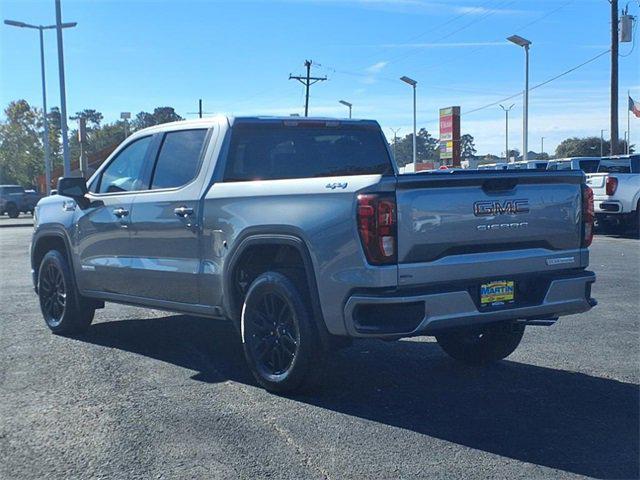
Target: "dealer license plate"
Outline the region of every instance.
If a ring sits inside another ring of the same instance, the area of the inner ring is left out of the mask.
[[[496,305],[500,305],[514,302],[515,296],[515,282],[507,280],[499,280],[486,283],[480,285],[480,301],[482,306]]]

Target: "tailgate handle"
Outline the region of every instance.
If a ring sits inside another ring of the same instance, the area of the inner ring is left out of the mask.
[[[484,181],[482,185],[482,189],[487,192],[506,191],[513,190],[518,183],[518,179],[514,178],[492,178]]]

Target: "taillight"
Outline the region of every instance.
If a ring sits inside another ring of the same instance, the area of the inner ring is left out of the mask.
[[[606,179],[606,195],[610,196],[614,195],[617,189],[618,185],[618,179],[615,177],[608,176]]]
[[[593,239],[594,217],[594,203],[593,190],[589,187],[583,184],[582,193],[582,217],[583,231],[582,246],[587,247],[591,245]]]
[[[395,263],[397,259],[397,221],[395,196],[386,194],[359,194],[358,199],[357,221],[360,236],[367,260],[371,264],[378,265]]]

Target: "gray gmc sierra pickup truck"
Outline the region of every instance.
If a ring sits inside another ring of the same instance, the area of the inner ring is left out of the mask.
[[[57,194],[41,200],[37,207],[31,254],[33,280],[46,324],[54,333],[71,334],[89,327],[96,309],[111,301],[228,320],[238,327],[249,366],[260,385],[272,391],[291,391],[314,377],[324,355],[350,338],[381,338],[390,340],[409,336],[434,335],[444,351],[459,361],[479,365],[506,358],[519,345],[526,325],[551,325],[559,316],[588,311],[596,302],[590,297],[595,275],[587,270],[593,223],[593,197],[582,172],[496,171],[450,171],[398,175],[382,131],[376,121],[299,118],[215,118],[158,125],[132,134],[90,179],[61,178]]]

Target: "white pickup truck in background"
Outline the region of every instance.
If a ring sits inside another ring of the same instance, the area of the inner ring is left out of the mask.
[[[611,157],[603,157],[598,167],[597,173],[587,174],[587,184],[592,188],[594,195],[594,205],[597,224],[602,228],[612,227],[640,229],[640,155],[635,154]]]

